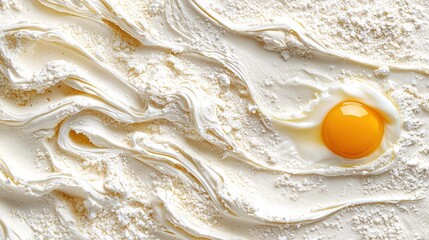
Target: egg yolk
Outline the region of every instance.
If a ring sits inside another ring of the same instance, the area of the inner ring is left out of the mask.
[[[327,147],[336,154],[344,158],[353,159],[364,157],[373,152],[379,145],[383,136],[384,131],[383,120],[380,114],[371,108],[357,101],[345,101],[335,106],[325,117],[322,128],[322,137]]]

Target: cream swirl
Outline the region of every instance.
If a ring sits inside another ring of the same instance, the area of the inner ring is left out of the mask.
[[[409,73],[427,79],[428,66],[387,65],[392,71],[384,82],[369,77],[360,83],[350,82],[360,70],[369,71],[386,65],[326,47],[301,25],[289,18],[274,19],[271,23],[255,26],[245,26],[232,23],[216,14],[207,3],[196,0],[173,0],[165,2],[162,14],[154,13],[155,17],[146,19],[118,1],[98,0],[40,0],[29,7],[32,14],[0,25],[0,72],[11,92],[31,95],[23,105],[13,101],[15,96],[5,95],[0,101],[0,128],[2,151],[0,158],[0,193],[10,193],[13,200],[22,198],[29,203],[50,199],[42,208],[50,208],[70,238],[91,238],[78,221],[91,221],[113,209],[140,208],[152,213],[144,221],[155,221],[149,225],[142,224],[150,233],[146,237],[172,238],[245,239],[252,238],[248,229],[293,226],[298,227],[326,218],[343,209],[356,205],[386,204],[420,200],[425,201],[429,168],[423,147],[414,154],[411,149],[425,142],[428,112],[421,110],[427,103],[427,93],[404,88],[408,95],[399,95],[403,90],[393,82]],[[300,130],[314,128],[329,108],[344,97],[363,99],[386,114],[386,119],[390,120],[383,145],[376,157],[351,165],[326,156],[321,149],[308,154],[309,147]],[[19,226],[1,203],[0,214],[0,236],[12,239],[30,239],[42,233]],[[97,38],[84,37],[81,28],[92,24],[101,29],[98,34],[117,42],[99,46],[90,42]],[[113,160],[136,162],[144,171],[131,173],[109,166]],[[357,73],[352,78],[331,74],[331,64]],[[126,45],[114,62],[99,52]],[[42,152],[45,169],[33,174],[34,163],[28,163]],[[122,224],[132,214],[119,211],[112,219]],[[284,62],[279,52],[296,50],[295,56]],[[76,203],[68,198],[82,200],[85,210],[71,210]],[[409,112],[409,98],[421,108]],[[412,117],[420,120],[416,127],[406,127]],[[136,188],[129,178],[145,179]],[[142,238],[135,229],[131,237]],[[76,34],[69,24],[78,25]],[[71,202],[71,206],[65,206],[62,201]],[[55,19],[60,23],[50,24]]]

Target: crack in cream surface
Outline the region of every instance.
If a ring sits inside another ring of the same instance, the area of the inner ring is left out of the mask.
[[[276,18],[256,25],[230,22],[214,10],[209,1],[187,0],[149,1],[71,0],[22,1],[20,9],[0,12],[0,71],[2,78],[0,108],[0,238],[13,239],[308,239],[331,236],[333,240],[349,235],[357,239],[384,239],[390,230],[400,239],[426,239],[429,233],[425,227],[429,220],[427,194],[429,172],[427,140],[429,118],[428,67],[399,63],[386,63],[328,48],[301,24],[289,17]],[[321,140],[321,123],[330,109],[346,99],[362,102],[381,113],[385,133],[379,147],[367,157],[351,161],[333,154]],[[381,78],[374,72],[388,68],[388,75]],[[382,220],[371,223],[368,219],[379,214]],[[359,226],[370,222],[368,234]]]

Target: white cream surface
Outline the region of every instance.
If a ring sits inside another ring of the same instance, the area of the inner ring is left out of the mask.
[[[343,12],[337,12],[338,20],[326,19],[329,2],[281,1],[125,0],[0,0],[0,239],[320,239],[429,239],[429,199],[429,72],[428,57],[429,9],[421,8],[418,0],[393,2],[383,10],[376,1],[341,3]],[[355,161],[346,160],[330,152],[321,139],[321,124],[328,110],[343,100],[358,100],[378,111],[383,117],[385,134],[379,148],[367,157]],[[380,35],[391,41],[380,50]],[[392,36],[407,32],[398,44]],[[364,20],[373,17],[373,11],[379,14],[373,24]],[[414,8],[413,18],[400,18]],[[323,30],[323,21],[336,23]],[[318,16],[321,23],[310,23]]]

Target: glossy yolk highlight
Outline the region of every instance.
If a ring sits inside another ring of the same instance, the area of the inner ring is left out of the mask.
[[[384,130],[384,124],[382,118],[379,113],[367,106],[357,101],[345,101],[335,106],[327,115],[324,120],[322,128],[322,133],[323,139],[326,145],[331,151],[340,156],[345,158],[354,159],[364,157],[373,152],[379,145],[383,136]]]

